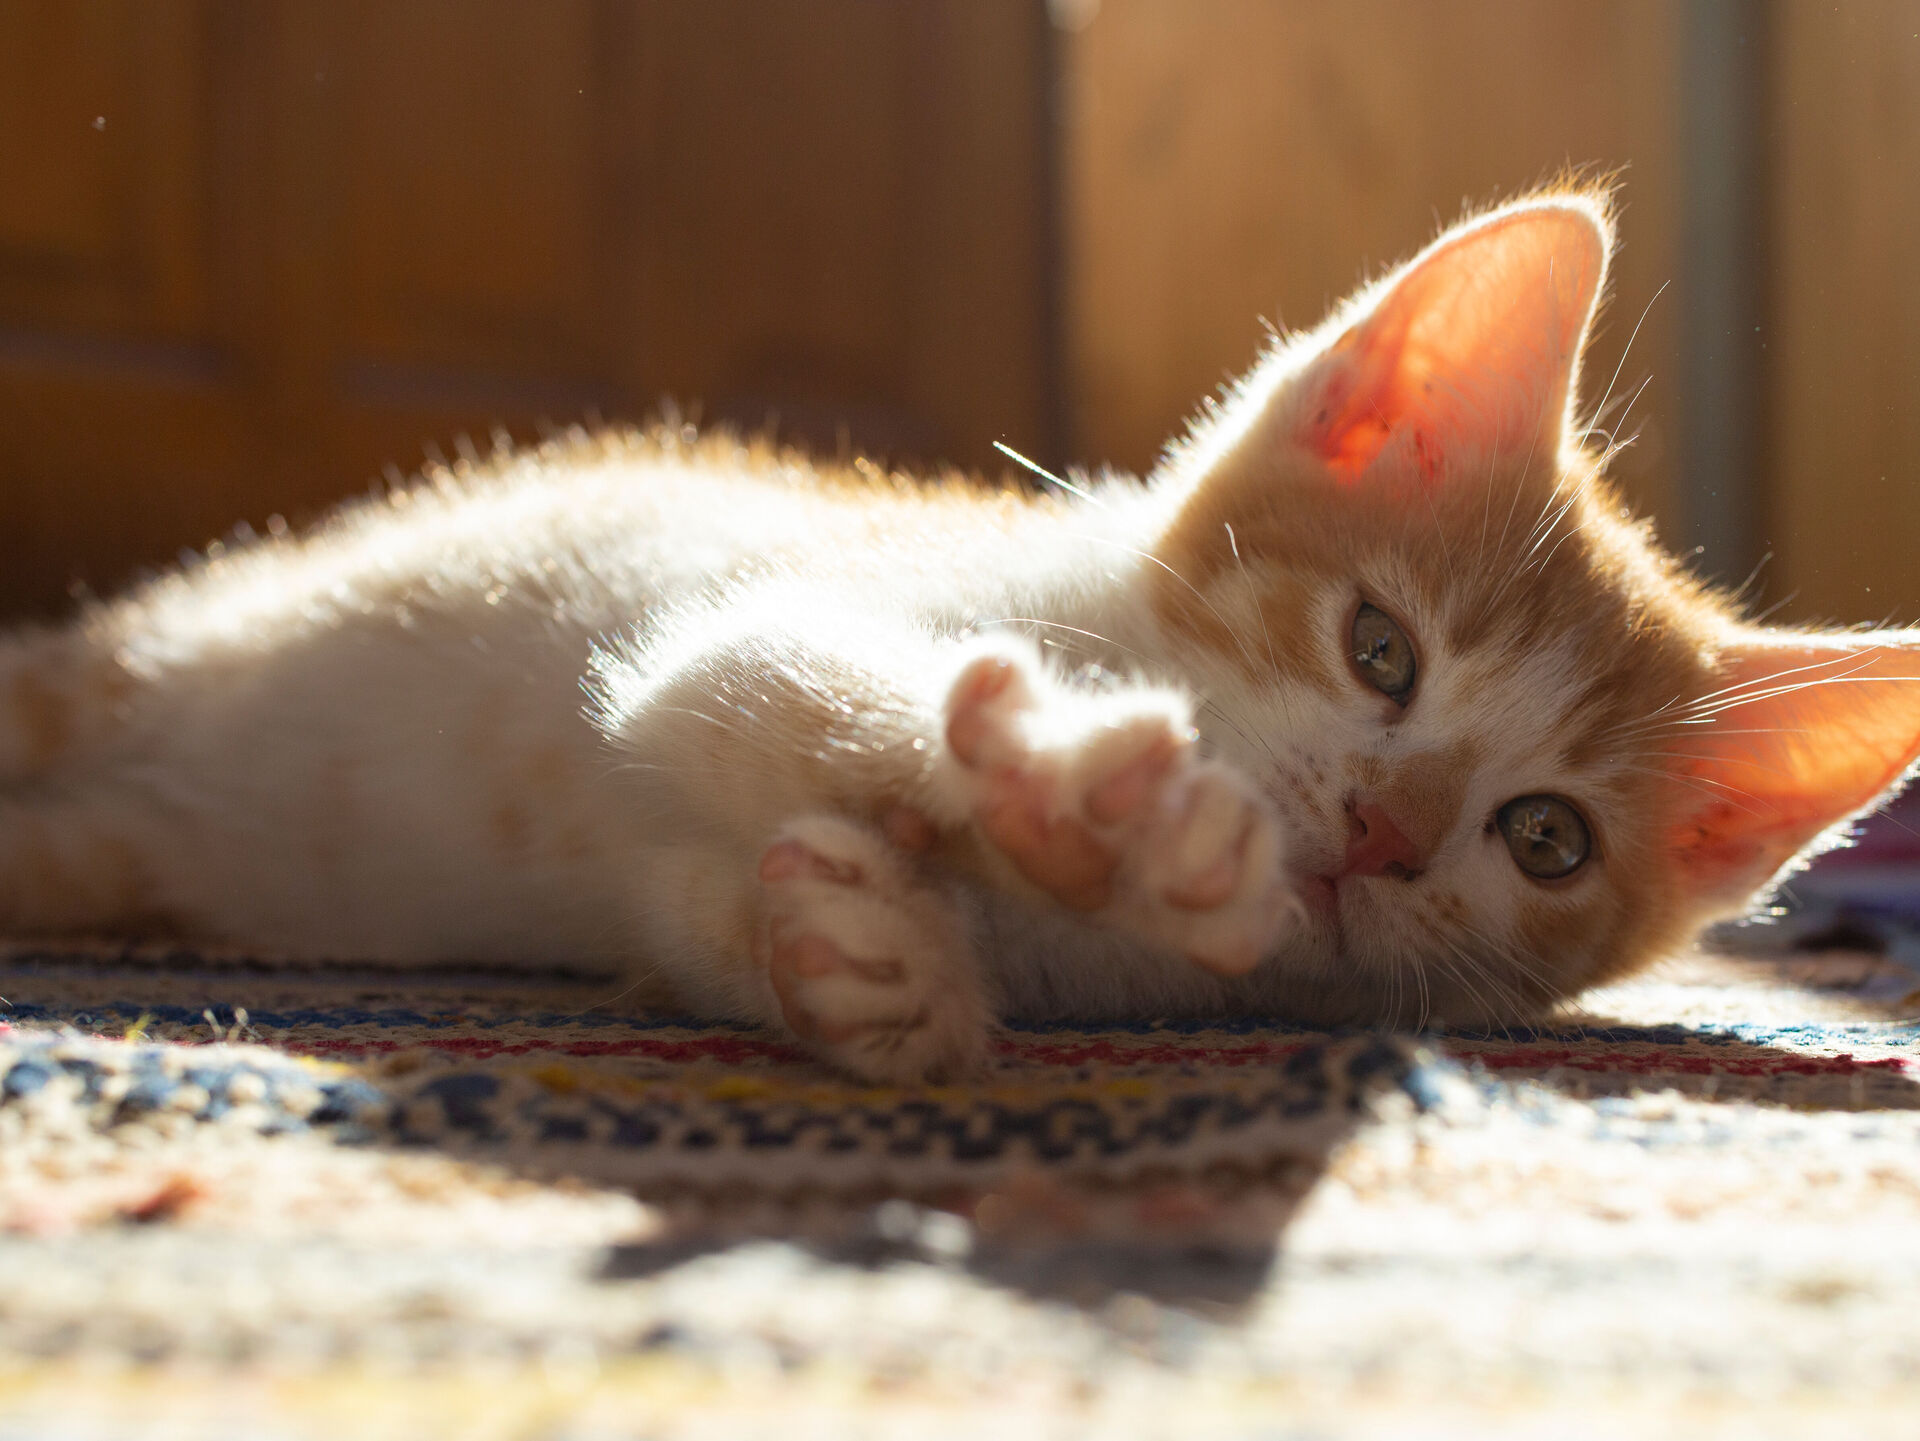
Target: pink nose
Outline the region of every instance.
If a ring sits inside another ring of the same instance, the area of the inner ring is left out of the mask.
[[[1343,876],[1413,875],[1424,868],[1425,860],[1418,847],[1399,828],[1383,808],[1368,800],[1349,804],[1350,834],[1339,874]]]

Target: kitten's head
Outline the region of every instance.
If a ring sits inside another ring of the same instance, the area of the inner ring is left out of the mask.
[[[1172,452],[1156,481],[1179,505],[1159,547],[1155,609],[1208,700],[1203,726],[1220,749],[1266,781],[1288,824],[1309,920],[1271,965],[1294,979],[1301,1006],[1327,1020],[1514,1019],[1660,955],[1709,920],[1748,911],[1779,878],[1897,785],[1920,752],[1920,632],[1802,632],[1754,627],[1657,548],[1600,475],[1603,458],[1574,419],[1579,356],[1604,283],[1612,233],[1603,197],[1574,192],[1533,197],[1457,227],[1307,335],[1281,342]]]

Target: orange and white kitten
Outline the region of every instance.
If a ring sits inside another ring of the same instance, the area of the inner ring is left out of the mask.
[[[1784,871],[1898,784],[1920,750],[1920,633],[1762,630],[1685,576],[1622,509],[1575,419],[1577,362],[1604,280],[1612,232],[1601,196],[1544,194],[1459,225],[1311,332],[1280,341],[1146,478],[1098,477],[1071,496],[902,479],[674,433],[579,435],[349,510],[310,536],[227,551],[54,629],[0,639],[0,927],[15,933],[151,929],[303,955],[623,964],[650,998],[782,1028],[855,1074],[894,1082],[960,1074],[980,1061],[993,1018],[1278,1013],[1319,1022],[1482,1024],[1524,1016],[1662,954],[1707,920],[1747,910]]]

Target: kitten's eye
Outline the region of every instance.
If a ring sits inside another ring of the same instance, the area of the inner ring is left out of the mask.
[[[1511,800],[1498,811],[1496,823],[1517,865],[1528,875],[1542,879],[1555,879],[1572,873],[1588,859],[1591,847],[1589,831],[1579,812],[1562,798],[1534,794]]]
[[[1403,706],[1417,679],[1417,665],[1411,642],[1398,624],[1378,608],[1362,601],[1353,619],[1351,634],[1351,657],[1358,674],[1369,685]]]

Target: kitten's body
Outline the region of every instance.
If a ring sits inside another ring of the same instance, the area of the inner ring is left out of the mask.
[[[1588,197],[1517,206],[1455,233],[1314,335],[1277,350],[1150,482],[1099,482],[1086,499],[817,469],[773,451],[672,434],[575,437],[351,511],[310,538],[247,547],[92,611],[72,628],[0,639],[0,926],[26,931],[166,928],[297,954],[612,963],[679,1005],[784,1025],[863,1074],[906,1079],[969,1066],[992,1014],[1114,1016],[1275,1010],[1328,1021],[1484,1020],[1522,1014],[1649,958],[1707,916],[1736,910],[1813,839],[1893,785],[1920,747],[1907,634],[1836,638],[1753,633],[1675,572],[1621,516],[1567,422],[1574,366],[1604,270],[1604,217]],[[1567,797],[1592,831],[1592,850],[1557,880],[1521,874],[1499,821],[1512,799]],[[1356,605],[1390,614],[1418,653],[1419,687],[1393,700],[1352,652]],[[1877,684],[1788,689],[1786,675]]]
[[[10,899],[18,926],[145,927],[233,937],[275,952],[411,960],[625,963],[683,1003],[737,1009],[734,978],[703,963],[682,904],[685,889],[751,885],[757,850],[784,821],[827,808],[878,822],[893,801],[939,807],[924,791],[963,631],[1041,633],[1073,659],[1118,673],[1173,646],[1148,603],[1138,548],[1164,520],[1166,504],[1133,484],[1112,486],[1091,513],[1048,497],[956,479],[922,486],[859,471],[827,472],[771,450],[662,432],[572,436],[388,501],[355,507],[312,536],[228,552],[90,613],[80,629],[18,638],[0,654],[0,680],[37,719],[18,728],[0,861],[23,885]],[[1228,983],[1179,958],[1145,952],[1117,965],[1115,939],[1014,899],[988,947],[1003,1000],[1024,1013],[1198,1011],[1277,1004],[1276,976]],[[694,664],[689,707],[657,706],[675,733],[640,754],[621,754],[583,715],[582,679],[597,645],[621,655],[600,689],[608,703],[648,709],[621,686]],[[838,687],[861,711],[828,738],[788,693]],[[714,660],[728,633],[794,640],[765,667]],[[711,763],[705,733],[724,725],[767,764],[734,770]]]

